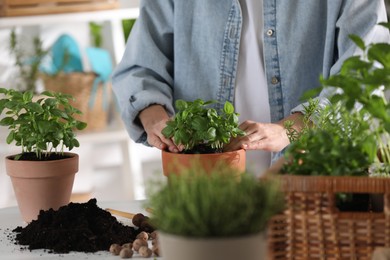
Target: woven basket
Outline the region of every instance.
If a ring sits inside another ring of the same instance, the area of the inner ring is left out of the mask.
[[[68,94],[72,95],[75,100],[70,103],[82,112],[82,115],[76,115],[75,118],[87,123],[86,131],[93,131],[100,130],[108,126],[108,109],[104,108],[103,102],[110,102],[111,94],[110,86],[107,87],[106,91],[103,91],[103,88],[100,84],[94,97],[91,94],[94,80],[96,79],[97,75],[93,73],[71,72],[73,73],[60,73],[55,76],[42,75],[42,76],[46,90]],[[89,102],[91,98],[94,98],[93,107],[89,106]]]
[[[285,193],[285,200],[286,206],[283,214],[277,215],[272,218],[269,225],[268,236],[270,259],[308,259],[312,260],[319,259],[371,259],[375,247],[390,247],[390,178],[346,177],[302,176],[290,176],[281,176],[282,186]],[[341,212],[336,206],[336,193],[354,193],[383,194],[383,212]]]

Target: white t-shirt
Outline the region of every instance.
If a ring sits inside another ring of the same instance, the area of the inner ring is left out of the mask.
[[[235,104],[236,111],[240,114],[239,118],[241,122],[248,120],[265,123],[270,123],[270,108],[268,98],[268,93],[263,56],[263,1],[259,0],[240,0],[243,19],[241,40],[240,45],[235,94]],[[271,158],[271,153],[266,151],[256,150],[247,150],[247,170],[252,173],[258,176],[270,166]]]

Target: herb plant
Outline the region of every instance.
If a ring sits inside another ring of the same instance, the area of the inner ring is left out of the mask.
[[[321,112],[315,111],[319,116],[314,127],[304,127],[304,131],[300,134],[293,131],[290,124],[285,125],[289,134],[291,144],[287,149],[286,155],[288,161],[284,166],[284,172],[307,175],[367,175],[367,171],[370,165],[380,161],[384,163],[383,169],[388,169],[390,164],[390,153],[389,148],[390,134],[390,106],[382,93],[390,89],[390,45],[386,43],[373,43],[366,46],[362,39],[355,35],[351,35],[351,40],[362,50],[363,54],[359,56],[353,56],[344,61],[340,73],[326,78],[320,78],[322,89],[329,88],[336,90],[330,99],[331,105]],[[306,119],[313,115],[313,107],[308,106]],[[390,23],[383,23],[379,24],[390,29]]]
[[[28,91],[23,93],[13,89],[0,88],[0,114],[4,113],[5,117],[0,120],[0,125],[8,127],[9,133],[6,139],[7,145],[15,141],[16,146],[21,146],[23,153],[18,155],[17,159],[25,153],[35,153],[36,158],[40,159],[44,159],[49,156],[51,152],[63,154],[65,148],[72,149],[80,145],[76,138],[74,130],[81,130],[86,127],[86,123],[77,120],[72,116],[75,114],[82,114],[79,110],[71,106],[69,102],[72,96],[64,94],[46,91],[41,94],[43,98],[33,101],[33,91]]]
[[[151,217],[151,223],[160,231],[171,234],[190,237],[229,237],[259,233],[265,230],[269,218],[283,209],[283,197],[279,190],[278,182],[271,180],[260,180],[249,174],[244,174],[237,178],[237,173],[230,168],[221,166],[208,173],[201,169],[192,168],[177,175],[169,175],[167,183],[151,194],[148,204],[153,210]]]
[[[359,112],[351,113],[341,106],[329,106],[317,114],[318,118],[317,124],[312,126],[307,126],[291,143],[286,152],[288,163],[284,164],[283,172],[301,175],[325,175],[329,176],[362,175],[367,175],[367,170],[369,166],[374,160],[376,153],[376,148],[375,141],[372,136],[369,123],[367,123]]]
[[[361,106],[360,111],[365,121],[369,122],[373,127],[373,135],[380,153],[382,162],[386,164],[390,164],[390,153],[388,143],[390,140],[390,105],[382,93],[390,89],[390,43],[373,43],[366,46],[362,39],[355,35],[351,35],[351,38],[355,43],[363,52],[363,56],[355,56],[350,58],[345,61],[339,74],[326,79],[322,79],[322,82],[325,87],[337,87],[343,90],[334,95],[331,100],[334,103],[342,103],[349,112],[353,111],[357,106]],[[390,29],[390,23],[381,23],[380,25],[384,26]]]
[[[238,128],[238,115],[240,114],[234,112],[234,107],[230,102],[226,101],[222,110],[218,111],[214,108],[210,106],[218,102],[214,101],[205,101],[198,99],[192,102],[191,101],[177,100],[175,104],[177,112],[174,118],[167,122],[167,126],[162,130],[162,134],[167,138],[172,138],[176,144],[184,145],[184,149],[186,153],[194,153],[198,152],[202,153],[205,147],[209,147],[216,152],[222,152],[224,145],[230,142],[231,138],[244,135],[244,132]],[[211,152],[207,148],[204,152]]]

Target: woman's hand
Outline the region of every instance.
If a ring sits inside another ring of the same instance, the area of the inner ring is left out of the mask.
[[[287,136],[286,130],[283,126],[278,124],[264,123],[260,123],[252,121],[245,121],[240,125],[240,129],[242,129],[246,134],[245,136],[241,136],[234,139],[223,149],[230,151],[231,150],[243,149],[248,150],[263,150],[276,152],[280,151],[284,148],[289,144],[289,140]]]
[[[169,119],[169,117],[166,111],[163,106],[159,105],[153,105],[141,111],[139,115],[139,118],[142,124],[147,135],[147,140],[150,145],[155,147],[161,150],[168,150],[171,152],[178,152],[180,151],[179,147],[175,145],[173,141],[164,137],[162,133],[162,129],[165,128],[166,124]]]
[[[227,145],[225,146],[224,150],[229,151],[240,149],[253,150],[263,150],[267,151],[278,152],[282,150],[290,143],[288,138],[286,129],[284,127],[284,121],[289,120],[295,121],[293,126],[298,132],[302,127],[302,114],[296,113],[284,119],[277,123],[262,123],[251,121],[246,121],[241,124],[240,127],[246,134],[245,136],[241,136],[234,139]]]

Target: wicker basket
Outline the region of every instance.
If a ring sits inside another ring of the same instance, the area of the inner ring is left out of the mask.
[[[0,0],[0,16],[25,16],[32,15],[53,14],[74,12],[93,11],[112,9],[119,7],[119,0]]]
[[[82,113],[82,115],[76,115],[77,119],[85,122],[88,124],[86,130],[91,131],[100,130],[106,127],[108,123],[108,109],[103,104],[103,102],[110,102],[111,94],[110,86],[104,91],[102,86],[100,85],[97,89],[95,96],[91,96],[94,81],[98,75],[91,73],[71,72],[73,73],[60,73],[54,76],[41,75],[44,81],[45,89],[51,91],[64,93],[72,95],[75,100],[71,102],[73,106],[79,109]],[[94,98],[93,107],[89,106],[89,102],[91,98]]]
[[[375,247],[390,247],[390,178],[348,177],[293,176],[281,176],[282,184],[285,195],[286,208],[283,214],[277,215],[272,218],[269,225],[268,236],[270,259],[308,259],[312,260],[319,259],[371,259]],[[383,194],[383,212],[341,212],[336,206],[336,193],[360,193],[377,194]]]

